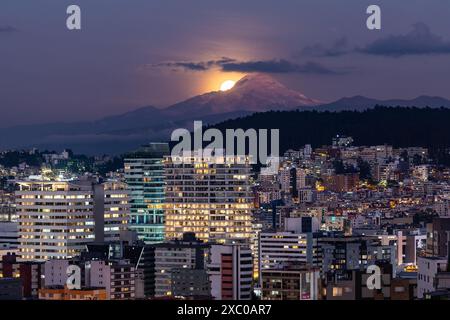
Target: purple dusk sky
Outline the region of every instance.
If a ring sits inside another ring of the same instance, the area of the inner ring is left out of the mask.
[[[411,0],[405,1],[345,0],[244,0],[213,1],[209,0],[38,0],[0,2],[0,127],[24,124],[60,121],[68,122],[95,119],[132,110],[147,105],[163,107],[195,95],[218,89],[221,82],[228,79],[236,80],[250,72],[269,73],[287,86],[315,99],[330,101],[346,96],[361,95],[376,98],[411,98],[421,95],[433,95],[450,98],[450,7],[447,0]],[[382,31],[369,31],[366,27],[366,7],[371,4],[379,4],[382,10]],[[66,30],[66,7],[77,3],[82,9],[82,31]]]

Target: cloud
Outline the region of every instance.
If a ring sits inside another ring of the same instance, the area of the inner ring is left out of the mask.
[[[413,30],[405,35],[393,35],[377,40],[361,49],[356,49],[359,51],[367,54],[384,56],[399,57],[409,55],[443,54],[450,54],[450,42],[446,41],[441,37],[432,33],[427,25],[423,23],[417,23],[413,25]]]
[[[304,64],[298,64],[282,59],[278,60],[266,60],[256,61],[234,62],[226,63],[221,66],[223,71],[230,72],[252,72],[275,73],[296,73],[319,74],[337,74],[339,73],[322,65],[314,62],[308,62]]]
[[[346,37],[344,37],[339,39],[335,42],[329,48],[321,44],[317,44],[310,46],[305,47],[301,52],[301,55],[317,57],[336,57],[344,55],[350,52],[351,50],[348,45],[348,41]]]
[[[154,65],[151,66],[156,67],[167,67],[175,69],[183,69],[189,71],[205,71],[210,69],[216,66],[219,66],[225,63],[229,63],[237,60],[229,58],[223,57],[217,60],[213,60],[197,62],[186,61],[172,62],[166,62]]]
[[[16,28],[8,25],[0,25],[0,33],[9,33],[19,31]]]
[[[222,59],[196,62],[189,61],[173,62],[168,62],[152,65],[154,67],[168,67],[174,70],[181,69],[189,71],[206,71],[215,68],[225,72],[239,72],[248,73],[252,72],[269,73],[292,73],[315,74],[329,75],[346,73],[344,72],[331,69],[315,62],[308,62],[303,64],[299,64],[283,59],[261,60],[240,61],[232,58],[223,57]]]
[[[199,63],[193,62],[169,62],[162,64],[157,65],[159,66],[163,66],[170,67],[176,69],[180,68],[182,69],[194,71],[205,71],[209,69],[209,67],[202,62],[197,62]]]

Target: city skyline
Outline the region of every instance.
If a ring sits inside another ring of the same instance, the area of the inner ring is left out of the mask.
[[[296,1],[118,0],[38,0],[0,3],[0,301],[35,302],[117,300],[133,304],[128,313],[139,303],[154,313],[181,318],[252,317],[272,319],[292,306],[297,317],[310,305],[318,315],[336,308],[317,308],[331,301],[355,301],[360,305],[372,301],[409,301],[423,310],[420,300],[450,300],[450,95],[448,88],[450,69],[450,6],[443,0],[388,1],[383,0],[300,0]],[[107,309],[119,308],[125,310],[122,303],[112,303]]]
[[[277,170],[265,171],[226,157],[191,155],[181,162],[171,158],[166,144],[152,143],[126,156],[116,169],[100,173],[97,168],[86,168],[82,159],[68,151],[57,153],[34,149],[20,152],[40,158],[41,163],[28,159],[16,167],[12,163],[0,166],[0,254],[0,300],[163,300],[170,299],[263,301],[270,305],[276,300],[395,300],[448,299],[448,236],[450,228],[450,172],[446,158],[436,158],[436,150],[412,145],[398,149],[390,145],[354,145],[355,137],[338,135],[329,140],[329,144],[314,148],[309,144],[282,152]],[[105,156],[93,159],[100,166],[111,159]],[[2,152],[2,156],[7,158],[11,152]]]

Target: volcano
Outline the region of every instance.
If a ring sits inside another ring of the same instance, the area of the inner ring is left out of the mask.
[[[204,125],[213,125],[231,119],[247,116],[256,112],[264,112],[274,110],[315,110],[319,111],[366,110],[378,105],[393,106],[438,107],[450,107],[450,101],[444,98],[423,96],[410,100],[393,99],[389,100],[377,100],[360,96],[349,98],[344,98],[328,104],[323,104],[317,100],[309,98],[301,93],[288,88],[270,76],[263,74],[249,74],[238,81],[232,89],[225,91],[215,91],[199,95],[165,108],[158,108],[149,106],[136,109],[127,113],[106,117],[99,120],[67,123],[52,123],[4,128],[0,128],[0,149],[11,149],[36,147],[40,149],[53,149],[60,150],[69,148],[78,153],[95,154],[116,154],[131,150],[142,144],[152,141],[168,141],[174,129],[179,128],[185,128],[192,130],[193,120],[202,120]]]
[[[202,116],[207,115],[227,113],[233,113],[242,111],[257,112],[261,112],[273,110],[286,110],[303,106],[312,106],[320,104],[320,101],[308,98],[303,94],[288,88],[270,76],[263,74],[249,74],[239,80],[234,87],[226,91],[215,91],[193,97],[170,107],[164,111],[173,116],[179,116],[185,114]]]

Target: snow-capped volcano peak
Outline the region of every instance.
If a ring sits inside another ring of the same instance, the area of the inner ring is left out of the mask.
[[[262,87],[267,88],[278,89],[282,89],[285,87],[273,78],[267,75],[260,73],[253,73],[245,76],[238,81],[235,85],[233,89],[243,89],[247,90],[258,89]]]
[[[299,92],[289,89],[285,86],[270,76],[264,74],[252,73],[241,78],[231,90],[212,92],[194,97],[168,108],[171,112],[180,113],[195,114],[199,113],[206,114],[216,114],[243,111],[261,112],[271,110],[281,110],[290,109],[301,106],[313,106],[321,103],[317,100],[311,99],[307,97]]]
[[[320,103],[318,100],[311,99],[299,92],[289,89],[269,75],[258,73],[254,73],[245,76],[239,80],[233,88],[232,91],[247,94],[251,93],[267,99],[273,102],[274,105],[278,104],[282,104],[288,107],[298,106],[313,105]]]

